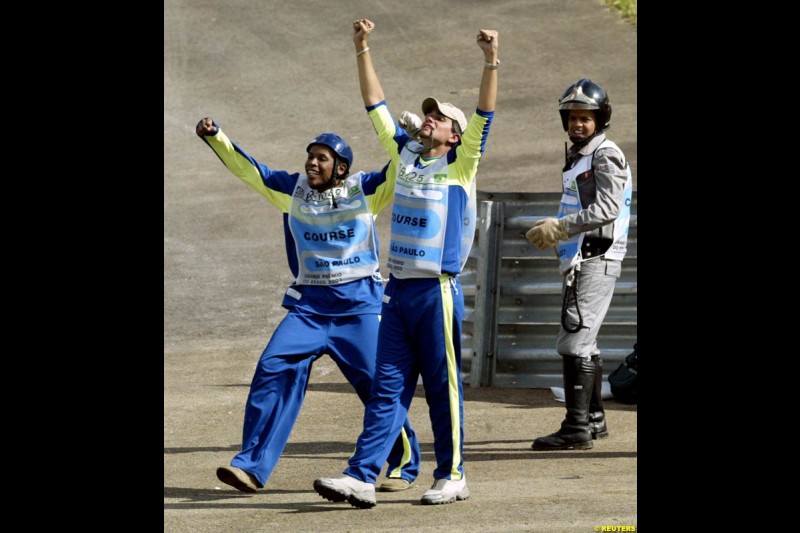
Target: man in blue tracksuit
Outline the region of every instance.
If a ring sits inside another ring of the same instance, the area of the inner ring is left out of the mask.
[[[273,334],[257,365],[246,404],[241,451],[232,459],[231,464],[216,469],[219,480],[244,492],[254,492],[264,487],[284,449],[303,402],[313,362],[326,353],[330,355],[365,404],[368,400],[374,373],[383,284],[379,271],[378,244],[375,217],[392,199],[395,178],[387,179],[386,168],[378,172],[349,174],[353,161],[352,149],[342,138],[333,133],[324,133],[311,140],[306,149],[305,175],[272,169],[256,160],[228,138],[212,119],[207,117],[198,122],[196,131],[231,172],[263,196],[282,212],[287,258],[295,280],[287,290],[282,303],[288,312]],[[419,471],[420,453],[415,434],[406,418],[388,457],[388,474],[414,481]]]
[[[346,501],[356,508],[370,508],[376,505],[374,483],[407,414],[421,375],[433,431],[436,462],[433,486],[421,496],[421,504],[445,504],[469,498],[463,467],[463,390],[461,380],[461,324],[465,307],[459,276],[473,242],[475,223],[475,178],[494,115],[497,89],[498,32],[481,29],[476,38],[485,60],[477,108],[468,123],[463,112],[454,105],[426,97],[422,104],[424,119],[414,139],[395,123],[389,111],[366,42],[376,24],[364,18],[352,23],[362,98],[379,139],[390,158],[387,175],[396,176],[388,264],[391,274],[385,291],[378,345],[376,373],[356,449],[341,477],[315,479],[314,489],[328,501]]]

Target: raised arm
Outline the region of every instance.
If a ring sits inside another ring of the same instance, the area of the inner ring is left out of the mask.
[[[498,75],[497,70],[499,66],[498,59],[498,32],[494,30],[485,30],[481,29],[477,37],[477,42],[484,54],[485,63],[480,88],[478,106],[482,111],[490,112],[495,110],[497,91],[497,83]]]
[[[196,124],[196,133],[215,153],[229,171],[263,196],[284,213],[288,212],[294,185],[297,179],[297,175],[289,175],[286,171],[274,170],[259,162],[251,156],[241,147],[233,143],[214,121],[211,117],[205,117]]]
[[[357,63],[358,67],[360,89],[365,106],[369,107],[385,99],[384,93],[372,62],[368,44],[368,36],[375,29],[375,24],[371,21],[367,19],[359,19],[353,22],[353,39],[355,46]]]

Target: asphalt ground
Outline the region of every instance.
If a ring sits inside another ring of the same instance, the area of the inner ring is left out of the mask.
[[[361,103],[350,26],[352,19],[366,17],[378,24],[369,45],[392,112],[419,111],[420,102],[428,95],[456,104],[469,115],[475,107],[483,60],[474,38],[480,28],[499,30],[501,64],[496,116],[478,176],[479,190],[540,193],[558,190],[565,138],[557,111],[557,99],[570,83],[587,76],[607,88],[613,108],[611,138],[624,150],[637,181],[637,31],[599,0],[372,2],[368,1],[166,1],[164,5],[164,532],[283,531],[599,531],[605,526],[637,526],[637,407],[606,402],[611,435],[586,451],[532,452],[532,439],[557,429],[565,410],[548,389],[465,388],[465,470],[471,493],[469,500],[441,506],[420,506],[419,499],[432,482],[432,436],[421,386],[409,414],[422,444],[423,465],[417,486],[401,493],[378,493],[378,506],[367,511],[325,501],[312,490],[313,478],[340,473],[360,431],[363,406],[327,356],[316,362],[305,403],[283,456],[264,490],[249,496],[220,483],[214,473],[239,450],[244,405],[256,361],[285,311],[278,304],[291,279],[285,259],[280,213],[229,173],[193,132],[197,120],[210,115],[252,155],[277,169],[302,170],[307,141],[322,131],[335,131],[349,141],[355,154],[354,169],[375,170],[386,162]],[[388,243],[388,215],[378,218],[382,244]]]

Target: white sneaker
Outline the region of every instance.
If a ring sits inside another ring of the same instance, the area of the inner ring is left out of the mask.
[[[313,486],[316,492],[326,499],[333,502],[342,502],[346,500],[354,507],[364,509],[371,508],[376,505],[375,490],[374,484],[363,482],[350,476],[343,475],[336,478],[318,478],[314,481]]]
[[[436,480],[430,489],[424,493],[421,499],[421,503],[425,505],[442,504],[451,503],[457,500],[466,500],[469,496],[469,490],[466,484],[465,477],[462,476],[462,480],[456,481],[445,479],[440,479]]]

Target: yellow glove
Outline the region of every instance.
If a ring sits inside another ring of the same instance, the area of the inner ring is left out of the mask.
[[[559,220],[555,218],[548,218],[537,221],[534,225],[526,234],[526,238],[534,245],[541,250],[555,246],[559,240],[567,240],[568,236],[566,232],[563,228]]]

